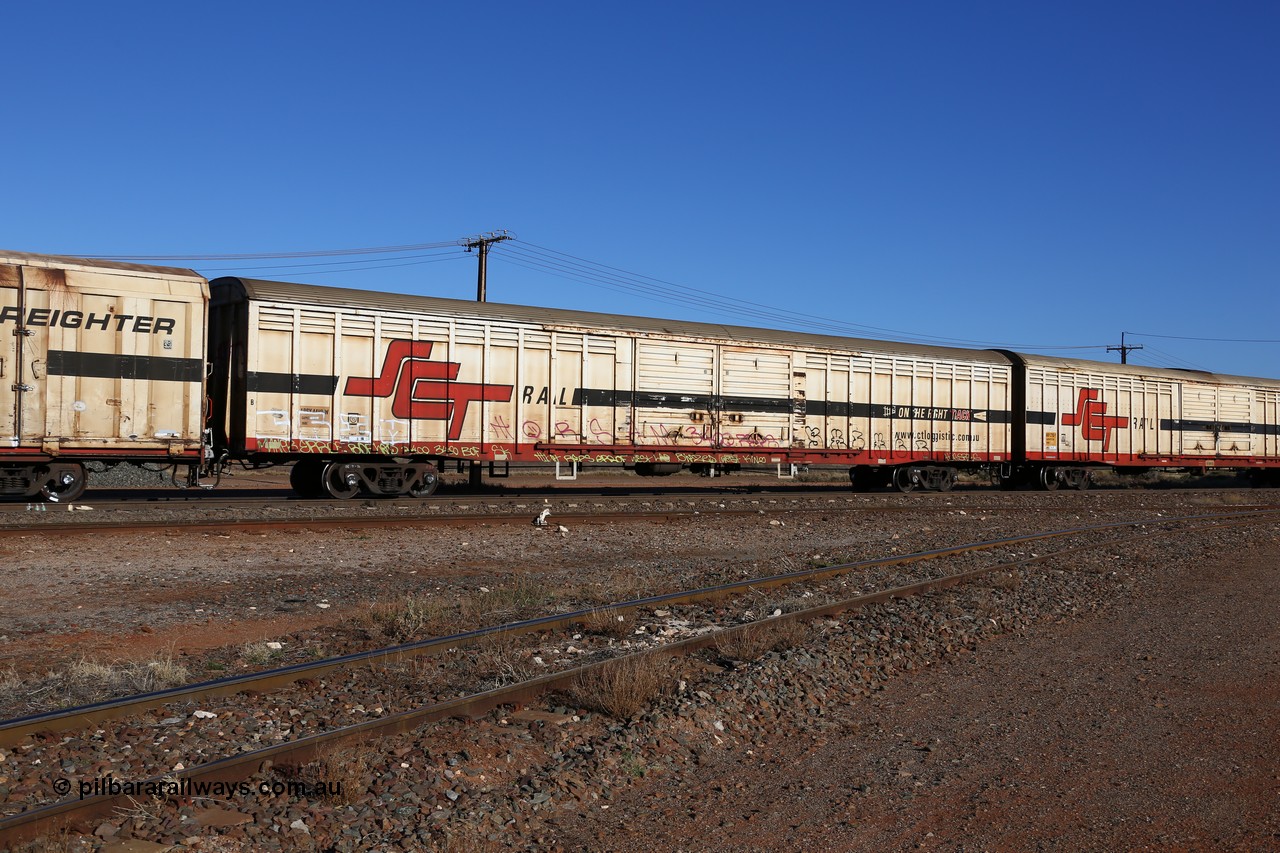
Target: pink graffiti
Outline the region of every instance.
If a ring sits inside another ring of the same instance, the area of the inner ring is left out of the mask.
[[[600,444],[610,444],[614,443],[614,438],[612,433],[601,425],[598,418],[592,418],[589,423],[588,428],[593,438]]]
[[[510,429],[510,425],[506,422],[504,416],[498,415],[490,424],[494,439],[499,440],[512,440],[513,436]]]

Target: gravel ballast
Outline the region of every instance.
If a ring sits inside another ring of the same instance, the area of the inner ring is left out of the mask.
[[[631,721],[616,720],[565,699],[370,745],[356,761],[297,769],[298,779],[337,774],[347,783],[347,796],[309,801],[285,796],[232,799],[211,816],[205,803],[174,800],[85,829],[98,834],[69,849],[94,849],[132,836],[190,850],[600,849],[604,850],[865,849],[1115,849],[1119,848],[1262,849],[1277,842],[1275,754],[1278,585],[1272,570],[1280,551],[1275,524],[1158,538],[1075,554],[970,585],[814,623],[801,643],[747,662],[712,654],[682,662],[669,680],[667,694]],[[693,524],[630,526],[569,535],[488,530],[449,545],[429,582],[471,588],[501,581],[501,568],[468,559],[473,542],[493,551],[525,537],[520,569],[555,556],[546,576],[628,564],[679,581],[711,574],[731,579],[757,567],[880,556],[1050,526],[1042,519],[969,513],[978,497],[958,496],[954,507],[917,518],[798,517],[778,526],[748,518],[718,533],[736,543],[732,558],[715,550]],[[345,606],[379,576],[398,590],[413,586],[413,576],[385,574],[380,558],[413,539],[379,533],[354,539],[359,561],[348,573],[306,576],[311,607],[323,596]],[[175,570],[174,591],[217,588],[226,577],[250,580],[242,593],[271,596],[251,580],[273,554],[271,542],[212,541],[190,553],[217,555],[187,588]],[[1102,497],[1049,496],[1079,524],[1118,517]],[[1150,516],[1207,508],[1183,498],[1135,508]],[[343,542],[288,538],[300,561]],[[246,600],[229,591],[218,600],[216,619],[242,612]],[[122,621],[154,620],[144,599]],[[125,581],[104,555],[98,570]],[[259,780],[286,778],[276,767]]]

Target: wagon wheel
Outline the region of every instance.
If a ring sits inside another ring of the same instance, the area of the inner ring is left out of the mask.
[[[87,485],[87,475],[82,465],[60,465],[52,469],[50,476],[41,488],[40,493],[43,498],[51,502],[74,501],[82,495]]]
[[[903,493],[908,493],[914,490],[917,485],[912,475],[910,466],[901,466],[895,469],[892,476],[893,486]]]
[[[1084,470],[1080,472],[1078,480],[1073,483],[1075,490],[1084,491],[1090,488],[1092,479],[1091,472],[1087,470]]]
[[[1039,481],[1042,488],[1048,491],[1053,491],[1059,489],[1060,483],[1056,475],[1056,469],[1045,467],[1040,470]]]
[[[325,465],[320,480],[325,493],[334,498],[342,500],[349,499],[358,494],[360,490],[360,482],[358,476],[348,470],[359,467],[337,462]]]
[[[439,478],[435,470],[429,470],[423,474],[423,476],[409,488],[408,494],[415,498],[426,498],[433,494],[437,489],[439,485]]]
[[[290,485],[296,494],[304,498],[315,498],[322,497],[325,493],[320,483],[320,479],[325,466],[322,461],[313,459],[304,459],[295,463],[290,471]]]
[[[940,479],[938,485],[938,490],[942,492],[948,492],[953,489],[957,481],[957,475],[955,469],[948,469]]]

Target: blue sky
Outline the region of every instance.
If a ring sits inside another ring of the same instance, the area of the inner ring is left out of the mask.
[[[488,274],[491,301],[890,337],[1038,347],[1142,343],[1132,362],[1280,377],[1280,343],[1229,344],[1170,337],[1280,340],[1280,108],[1280,5],[1273,2],[879,3],[272,3],[121,3],[12,4],[5,12],[3,168],[7,202],[0,209],[0,246],[21,251],[129,256],[258,254],[441,243],[502,228],[520,238],[494,247]],[[389,255],[241,261],[174,261],[199,271],[473,299],[475,256],[444,247]],[[661,303],[633,292],[656,281],[670,289]],[[1055,353],[1115,361],[1101,348]]]

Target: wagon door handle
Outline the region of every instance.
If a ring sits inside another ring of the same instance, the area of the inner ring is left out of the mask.
[[[42,359],[36,359],[31,362],[31,371],[33,379],[41,379],[46,377],[41,375],[41,370],[39,366],[44,363]]]

